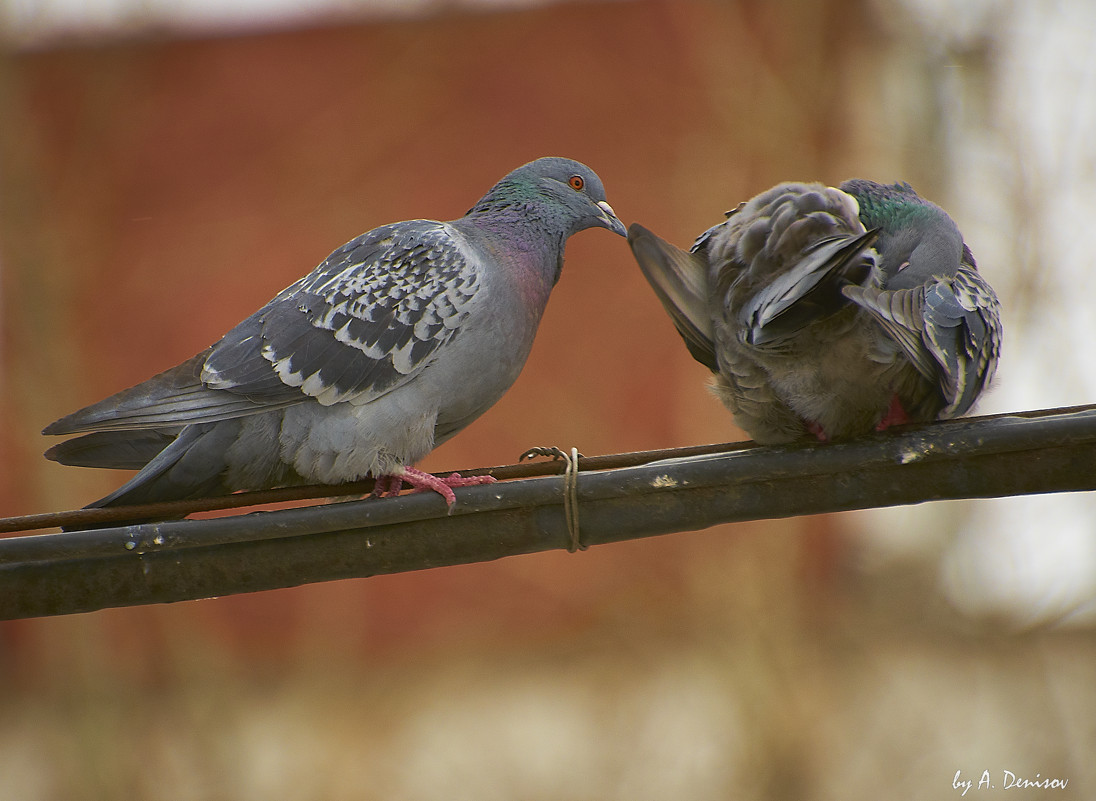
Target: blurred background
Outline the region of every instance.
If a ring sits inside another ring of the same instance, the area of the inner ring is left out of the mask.
[[[6,0],[0,61],[0,516],[76,508],[118,486],[123,474],[62,467],[41,458],[46,423],[195,354],[349,238],[382,223],[417,217],[454,219],[507,171],[540,155],[570,155],[598,170],[617,213],[684,246],[739,202],[781,180],[903,179],[950,211],[1003,302],[1007,337],[998,381],[980,413],[1096,402],[1088,345],[1096,338],[1096,270],[1096,6],[1089,0],[647,0],[555,3],[496,0],[249,0]],[[590,549],[196,602],[0,623],[0,799],[524,799],[935,799],[959,796],[955,780],[1068,779],[1068,791],[1011,789],[1007,798],[1096,798],[1096,506],[1086,494],[917,507],[736,525]],[[432,470],[510,463],[530,445],[576,446],[587,455],[742,439],[641,278],[624,241],[596,229],[575,237],[525,373],[497,406],[421,465]]]

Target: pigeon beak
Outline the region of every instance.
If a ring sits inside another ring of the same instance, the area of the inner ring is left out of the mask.
[[[622,236],[627,236],[627,231],[624,225],[616,215],[611,206],[605,201],[598,201],[596,204],[602,212],[599,218],[606,228]]]

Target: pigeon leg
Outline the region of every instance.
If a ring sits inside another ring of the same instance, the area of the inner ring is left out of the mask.
[[[492,476],[487,475],[463,477],[458,473],[454,473],[446,477],[438,477],[412,467],[404,467],[400,475],[391,477],[397,480],[405,481],[414,487],[414,492],[429,491],[434,491],[442,495],[451,510],[457,500],[452,488],[495,483],[497,479]]]
[[[399,493],[402,487],[403,479],[399,476],[387,476],[383,475],[375,478],[375,484],[371,496],[380,498],[387,497],[396,497]]]
[[[911,418],[903,407],[899,398],[897,395],[893,395],[890,402],[887,412],[876,426],[876,431],[883,431],[892,426],[905,424],[911,422]]]

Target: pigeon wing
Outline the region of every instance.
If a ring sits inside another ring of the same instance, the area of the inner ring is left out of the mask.
[[[361,236],[335,251],[314,271],[286,289],[206,351],[175,368],[52,424],[44,433],[59,434],[114,430],[159,428],[229,419],[313,400],[325,405],[346,401],[365,403],[409,381],[433,359],[440,348],[458,335],[480,281],[477,259],[464,239],[449,224],[417,220],[380,227]]]
[[[806,247],[792,266],[779,273],[747,301],[740,310],[744,340],[752,346],[778,346],[814,322],[832,315],[845,305],[840,290],[851,281],[862,281],[872,270],[875,262],[869,250],[877,235],[875,229],[858,234],[834,236],[819,240]]]
[[[983,390],[993,379],[1001,348],[1001,330],[998,300],[994,292],[976,270],[963,265],[953,277],[937,278],[921,287],[891,291],[883,289],[852,286],[844,288],[845,295],[872,314],[890,338],[894,340],[916,368],[926,379],[939,385],[947,406],[939,413],[943,419],[967,413]]]

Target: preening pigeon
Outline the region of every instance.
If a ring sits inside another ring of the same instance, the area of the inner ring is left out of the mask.
[[[51,424],[44,434],[85,434],[49,448],[46,457],[68,465],[139,469],[121,488],[90,505],[97,507],[181,499],[305,483],[338,483],[373,475],[390,494],[404,482],[443,494],[450,506],[456,501],[451,487],[484,482],[484,477],[436,479],[411,465],[480,416],[508,390],[524,365],[551,290],[560,277],[565,241],[578,231],[599,226],[625,236],[626,230],[607,202],[601,180],[587,166],[568,159],[550,157],[530,162],[502,178],[463,218],[450,222],[414,220],[382,226],[351,240],[209,348],[176,367]]]
[[[755,441],[775,445],[811,435],[821,440],[847,438],[903,422],[955,417],[966,413],[993,378],[1000,351],[1001,331],[998,297],[980,275],[955,223],[942,209],[920,197],[908,184],[883,185],[858,178],[833,189],[820,184],[784,183],[762,193],[727,214],[727,219],[703,233],[686,253],[636,223],[629,228],[629,241],[638,263],[694,357],[714,372],[713,390]]]

